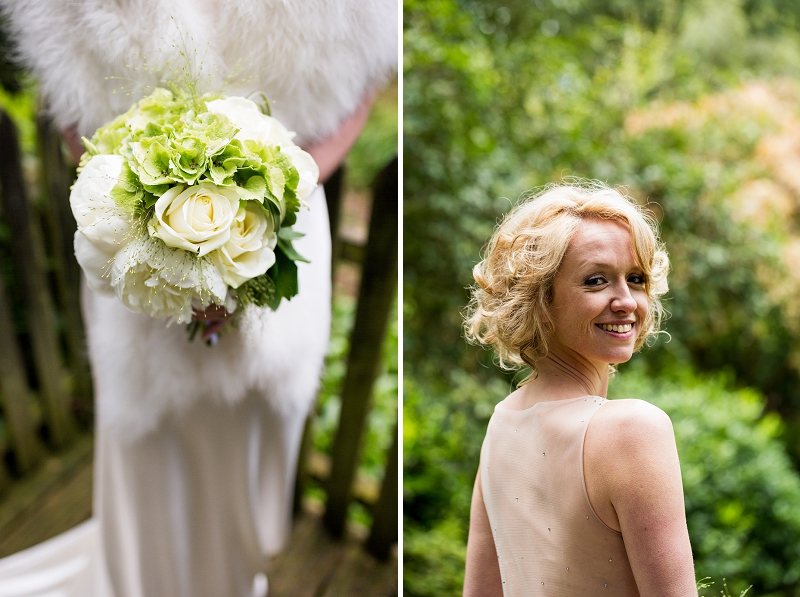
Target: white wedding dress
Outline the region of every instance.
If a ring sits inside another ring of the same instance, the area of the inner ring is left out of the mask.
[[[330,240],[324,194],[319,186],[298,218],[297,229],[306,234],[295,246],[312,263],[299,265],[299,294],[274,312],[252,311],[241,325],[224,333],[216,346],[187,342],[186,329],[128,312],[115,297],[98,296],[83,288],[83,305],[95,385],[96,423],[94,518],[47,542],[0,560],[0,597],[248,597],[266,593],[265,558],[279,550],[288,536],[295,465],[304,421],[315,394],[327,345],[330,317]],[[166,73],[176,77],[199,72],[201,86],[233,95],[262,90],[269,97],[274,114],[296,133],[300,144],[327,137],[355,110],[365,92],[384,81],[397,66],[397,0],[107,0],[1,0],[16,34],[21,54],[37,79],[58,124],[87,135],[122,111]]]

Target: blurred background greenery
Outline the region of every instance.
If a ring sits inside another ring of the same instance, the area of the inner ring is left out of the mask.
[[[672,417],[682,461],[688,522],[698,575],[718,582],[704,594],[719,594],[723,576],[734,595],[752,584],[751,596],[800,596],[800,186],[800,4],[792,0],[509,0],[488,3],[463,0],[404,0],[404,593],[409,596],[460,596],[471,495],[481,442],[494,405],[510,391],[514,380],[496,371],[490,354],[464,344],[459,326],[473,267],[497,220],[525,190],[569,176],[588,177],[623,186],[657,215],[672,262],[666,337],[622,367],[610,388],[610,397],[637,397],[656,403]]]

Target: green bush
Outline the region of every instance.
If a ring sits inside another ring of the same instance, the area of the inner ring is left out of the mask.
[[[404,492],[403,496],[404,540],[404,593],[409,597],[457,597],[461,595],[472,486],[477,472],[480,450],[486,427],[494,407],[510,390],[510,385],[497,377],[473,375],[456,370],[429,383],[422,383],[406,368],[404,382]]]

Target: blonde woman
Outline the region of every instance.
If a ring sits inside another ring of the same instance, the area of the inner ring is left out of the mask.
[[[630,198],[598,183],[578,186],[554,186],[517,206],[499,225],[490,242],[484,260],[473,269],[476,284],[465,327],[469,340],[494,349],[502,368],[530,367],[531,373],[514,392],[497,405],[486,434],[472,500],[464,596],[696,596],[693,562],[686,523],[679,462],[671,422],[666,413],[641,399],[605,400],[613,365],[628,361],[636,350],[657,333],[663,312],[659,297],[667,291],[668,259],[654,224]]]

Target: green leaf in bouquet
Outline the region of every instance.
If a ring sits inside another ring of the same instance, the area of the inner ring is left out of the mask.
[[[245,154],[242,146],[240,140],[232,140],[221,152],[211,157],[209,161],[208,171],[214,183],[218,185],[223,185],[232,184],[234,175],[246,162]]]
[[[266,199],[263,204],[264,208],[270,212],[275,223],[278,234],[283,229],[281,226],[281,217],[282,219],[281,209],[275,198],[270,195],[269,191],[267,190]]]
[[[296,240],[305,236],[305,234],[297,231],[292,228],[288,227],[282,227],[277,233],[278,238],[288,241],[292,241]]]
[[[294,261],[298,261],[306,263],[310,263],[310,261],[300,255],[294,248],[291,240],[287,240],[278,235],[277,245],[285,254],[288,258]],[[289,230],[288,228],[284,228],[281,230]]]
[[[273,301],[274,305],[269,303],[268,304],[274,311],[280,303],[281,298],[290,299],[298,293],[297,266],[295,262],[287,255],[279,244],[275,249],[276,263],[268,270],[267,274],[272,280],[275,286],[277,298]]]
[[[138,213],[145,199],[145,192],[136,175],[130,168],[127,163],[123,163],[122,169],[117,183],[110,192],[110,196],[119,208],[129,213]]]
[[[185,136],[178,139],[173,139],[172,145],[176,152],[176,159],[171,162],[173,177],[177,180],[181,180],[191,185],[195,183],[205,171],[206,167],[206,147],[204,143],[195,137],[191,136]]]
[[[297,218],[296,217],[297,209],[291,210],[286,209],[285,213],[282,214],[281,227],[289,227],[293,226],[296,222]],[[289,196],[288,192],[285,197]]]
[[[146,215],[155,205],[160,196],[151,193],[145,190],[143,194],[143,200],[137,213],[137,215],[143,214]]]
[[[300,202],[293,189],[286,188],[284,193],[285,215],[282,224],[284,226],[293,226],[296,221],[296,215],[301,206]]]
[[[237,193],[241,199],[250,200],[256,200],[260,202],[263,202],[266,190],[266,182],[263,177],[256,174],[253,174],[246,179],[243,184],[237,186]]]
[[[157,198],[164,194],[172,185],[164,183],[166,184],[154,185],[147,185],[143,184],[142,186],[145,192]]]

